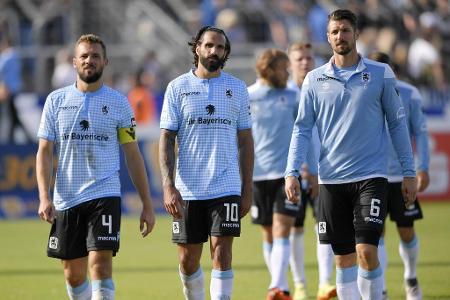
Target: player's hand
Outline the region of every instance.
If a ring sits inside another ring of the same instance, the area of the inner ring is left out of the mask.
[[[248,187],[250,188],[243,188],[241,194],[240,213],[240,217],[243,218],[249,211],[251,207],[253,194],[252,186]]]
[[[414,203],[416,199],[417,187],[417,182],[415,177],[404,177],[402,184],[402,192],[405,203],[405,206],[408,207]]]
[[[309,186],[309,192],[312,199],[314,199],[317,197],[319,188],[318,181],[318,177],[317,175],[309,174],[307,178]]]
[[[155,225],[155,216],[154,211],[152,206],[148,205],[144,205],[140,217],[140,231],[142,236],[145,237],[152,231]]]
[[[38,212],[39,215],[42,220],[46,221],[51,224],[53,223],[55,216],[55,209],[53,204],[51,200],[47,198],[41,198],[39,207]]]
[[[417,191],[419,192],[423,192],[428,186],[430,182],[429,173],[426,171],[418,171],[417,174]]]
[[[167,212],[174,217],[178,219],[182,217],[185,204],[179,192],[176,188],[172,186],[167,186],[169,187],[164,187],[164,193],[163,191],[164,197],[164,206]]]
[[[285,190],[288,200],[294,203],[298,203],[300,200],[301,195],[300,190],[300,184],[298,178],[294,176],[289,176],[285,178]]]

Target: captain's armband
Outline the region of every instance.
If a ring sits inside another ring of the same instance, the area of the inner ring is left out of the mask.
[[[124,144],[132,142],[136,142],[137,140],[136,130],[135,127],[132,127],[128,128],[119,128],[118,131],[119,144]]]

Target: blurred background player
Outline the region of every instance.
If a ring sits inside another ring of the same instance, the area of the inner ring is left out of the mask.
[[[171,81],[167,87],[161,116],[160,159],[165,209],[173,216],[172,241],[176,243],[179,257],[179,273],[183,286],[183,291],[186,299],[193,300],[205,299],[203,272],[200,263],[203,244],[210,236],[210,251],[212,262],[210,293],[212,300],[231,299],[233,285],[232,252],[233,238],[240,236],[240,219],[246,215],[251,206],[254,151],[247,89],[244,82],[222,71],[230,53],[230,43],[224,31],[215,27],[205,26],[199,30],[189,43],[193,55],[195,68]],[[178,147],[178,160],[175,174],[175,140]]]
[[[356,50],[357,28],[357,18],[350,10],[336,10],[329,15],[327,30],[328,40],[333,51],[333,56],[327,64],[308,73],[302,87],[299,111],[293,132],[286,171],[286,192],[290,200],[298,197],[300,186],[298,179],[301,165],[307,153],[313,127],[317,126],[321,147],[319,163],[319,238],[321,243],[330,243],[335,254],[337,294],[340,299],[374,299],[378,300],[382,298],[382,270],[378,262],[377,249],[386,213],[388,138],[385,125],[387,119],[393,143],[402,165],[403,191],[409,205],[414,202],[416,194],[416,183],[413,156],[402,106],[395,89],[395,77],[390,67],[361,57]]]
[[[306,215],[306,209],[309,204],[313,210],[313,217],[317,218],[318,201],[316,200],[318,189],[317,174],[312,173],[307,163],[304,163],[301,170],[302,186],[304,193],[302,193],[300,209],[296,217],[295,223],[290,235],[291,248],[290,265],[295,285],[294,300],[302,300],[307,298],[305,273],[304,264],[304,230],[303,226]],[[298,92],[297,102],[300,98],[301,87],[306,76],[309,71],[313,70],[315,65],[314,54],[311,44],[306,42],[297,42],[290,45],[288,49],[288,55],[290,62],[291,78],[288,82],[288,87]],[[319,288],[317,294],[317,300],[326,300],[336,296],[336,287],[330,283],[333,270],[333,252],[330,244],[320,244],[318,237],[316,224],[317,245],[316,252],[318,264],[319,276]],[[316,126],[312,133],[312,142],[313,146],[316,151],[314,157],[318,158],[319,154],[320,144]]]
[[[8,118],[10,122],[8,138],[8,143],[15,143],[15,132],[18,128],[22,129],[24,135],[27,143],[31,143],[34,139],[31,137],[20,118],[18,109],[16,105],[16,97],[22,89],[22,66],[21,59],[17,50],[13,47],[11,39],[6,30],[0,29],[0,104],[5,103],[8,113]]]
[[[120,164],[119,145],[122,145],[130,177],[138,192],[143,206],[140,218],[140,229],[143,237],[147,236],[154,227],[155,219],[144,162],[138,147],[135,130],[135,120],[130,106],[126,97],[103,84],[102,73],[108,62],[105,45],[99,37],[92,34],[80,36],[76,43],[73,65],[77,72],[77,78],[75,84],[52,92],[46,100],[38,133],[39,145],[36,161],[36,169],[40,203],[38,212],[42,219],[52,224],[48,244],[47,253],[49,257],[60,258],[63,266],[69,298],[74,300],[101,299],[115,299],[115,289],[112,277],[112,257],[118,253],[120,242],[121,197],[119,174]],[[53,150],[55,146],[58,158],[53,202],[50,197],[49,192],[53,169]],[[91,280],[87,278],[88,267]]]
[[[413,204],[406,206],[401,191],[401,181],[402,177],[401,168],[398,158],[391,144],[388,171],[388,180],[387,211],[390,215],[391,220],[396,222],[398,232],[400,237],[399,252],[403,262],[404,268],[404,282],[407,300],[418,300],[422,299],[422,292],[418,284],[416,272],[419,249],[419,244],[417,236],[414,229],[414,221],[423,217],[421,208],[417,199]],[[420,193],[425,190],[429,184],[429,175],[428,171],[430,156],[429,158],[428,135],[426,119],[422,111],[422,98],[418,90],[412,85],[398,79],[396,87],[398,91],[404,107],[409,133],[411,138],[411,142],[415,143],[417,155],[417,165],[416,169],[417,177],[417,189]],[[387,266],[387,252],[384,243],[384,238],[381,237],[378,252],[380,263],[384,271]],[[382,52],[375,52],[368,56],[369,58],[382,63],[390,64],[390,59],[388,55]],[[383,294],[386,300],[387,298],[386,285],[384,280]]]
[[[266,49],[256,58],[256,65],[257,81],[248,88],[252,115],[252,131],[255,144],[255,164],[253,176],[253,186],[254,194],[251,214],[253,223],[262,225],[263,247],[263,255],[271,276],[267,299],[290,299],[287,272],[289,262],[290,250],[289,233],[299,209],[298,203],[287,201],[284,189],[284,173],[291,135],[298,108],[297,92],[287,88],[289,60],[285,52],[275,49]]]

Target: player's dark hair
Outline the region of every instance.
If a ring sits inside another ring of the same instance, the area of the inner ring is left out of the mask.
[[[106,47],[104,43],[99,36],[98,36],[94,34],[84,34],[77,40],[76,45],[77,47],[80,43],[99,44],[100,44],[102,48],[103,52],[104,58],[107,58]]]
[[[369,55],[368,58],[374,60],[378,62],[381,62],[390,65],[391,63],[390,57],[386,53],[379,51],[375,52],[374,52]]]
[[[328,24],[332,21],[338,21],[345,20],[349,21],[353,29],[356,31],[357,25],[357,18],[355,14],[351,11],[347,9],[339,9],[334,11],[328,15]]]
[[[227,36],[223,30],[213,26],[203,26],[191,40],[188,44],[189,45],[194,56],[193,64],[198,68],[198,64],[199,58],[196,52],[196,48],[202,41],[203,36],[205,32],[210,31],[216,32],[221,34],[224,36],[225,40],[225,55],[223,59],[223,65],[220,67],[223,68],[225,64],[225,63],[228,59],[229,55],[231,51],[231,45],[229,40]]]
[[[380,51],[378,51],[371,53],[368,57],[368,58],[378,62],[385,63],[389,65],[396,74],[399,74],[401,70],[400,71],[400,67],[395,61],[391,60],[391,59],[389,55],[385,53]]]

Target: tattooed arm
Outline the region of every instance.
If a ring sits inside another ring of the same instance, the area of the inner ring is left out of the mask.
[[[165,129],[161,129],[159,145],[159,157],[162,181],[163,190],[164,206],[167,212],[176,218],[180,218],[182,215],[182,211],[184,204],[183,200],[179,192],[175,186],[175,178],[174,174],[175,166],[175,143],[177,132]]]

